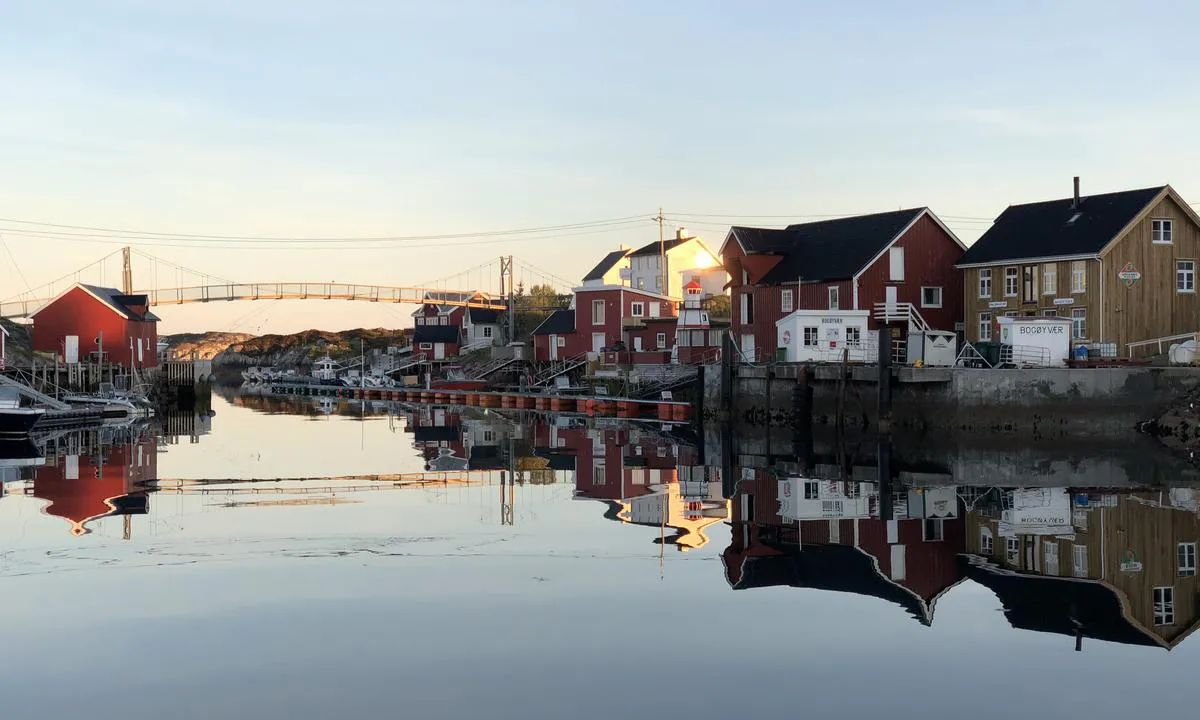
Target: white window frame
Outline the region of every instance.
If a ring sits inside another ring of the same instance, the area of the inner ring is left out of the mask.
[[[1158,218],[1151,220],[1152,228],[1152,244],[1167,245],[1173,244],[1173,220],[1169,219]]]
[[[595,486],[600,485],[607,485],[606,464],[604,461],[594,461],[593,464],[592,484]]]
[[[806,326],[802,328],[802,347],[819,347],[819,328],[815,326]]]
[[[1043,309],[1041,312],[1041,316],[1046,317],[1058,317],[1058,310],[1052,308],[1050,309]]]
[[[905,257],[904,248],[900,247],[893,247],[889,249],[889,282],[903,282],[905,279]]]
[[[922,542],[943,542],[945,537],[944,519],[940,518],[930,518],[922,521]]]
[[[840,291],[839,287],[835,285],[827,288],[828,305],[828,309],[832,310],[836,310],[840,309]]]
[[[645,316],[645,302],[637,301],[631,303],[631,317],[635,317],[639,318]]]
[[[656,335],[656,344],[657,348],[662,349],[666,348],[666,332],[658,332]]]
[[[984,299],[990,299],[992,296],[992,272],[991,268],[981,268],[979,271],[979,298]]]
[[[943,288],[940,286],[923,286],[921,289],[921,308],[943,308]],[[926,302],[926,291],[936,291],[936,302]]]
[[[1072,328],[1072,340],[1087,340],[1087,312],[1086,308],[1072,308],[1071,312]]]
[[[1087,553],[1087,546],[1076,544],[1072,546],[1073,576],[1079,578],[1087,577],[1088,570]]]
[[[1087,292],[1087,274],[1086,261],[1072,261],[1071,268],[1071,294],[1082,294]]]
[[[1178,576],[1183,577],[1190,577],[1196,575],[1197,560],[1197,542],[1178,543],[1177,552]]]
[[[1057,263],[1043,264],[1041,271],[1042,275],[1041,284],[1041,294],[1052,296],[1057,295]]]
[[[979,317],[978,333],[980,342],[987,342],[992,340],[992,312],[980,312]]]
[[[556,343],[557,347],[565,347],[566,342],[566,338],[560,335],[556,337]]]
[[[429,342],[421,342],[418,349],[423,350],[433,350],[433,343]]]
[[[979,550],[981,555],[990,556],[994,553],[994,538],[990,527],[985,525],[980,527],[980,535]]]
[[[848,326],[845,331],[845,341],[848,346],[857,347],[861,345],[862,332],[860,327],[854,326]]]
[[[743,292],[741,296],[741,306],[740,311],[741,323],[743,326],[753,324],[753,298],[751,292]]]
[[[605,301],[602,299],[597,299],[592,301],[592,325],[596,326],[605,325]]]
[[[1020,271],[1019,267],[1013,266],[1004,267],[1004,297],[1017,297],[1018,295],[1020,280]]]
[[[792,289],[781,289],[781,313],[788,314],[795,310],[794,295]]]
[[[1152,603],[1154,622],[1155,627],[1170,626],[1175,625],[1174,612],[1174,586],[1153,587]]]
[[[483,338],[492,338],[494,329],[491,325],[486,325],[481,328],[481,334]]]
[[[1194,294],[1196,291],[1195,283],[1196,279],[1196,261],[1191,259],[1176,259],[1176,292],[1180,294]]]
[[[1012,565],[1019,565],[1021,557],[1020,550],[1020,539],[1013,537],[1008,537],[1006,540],[1006,562]]]

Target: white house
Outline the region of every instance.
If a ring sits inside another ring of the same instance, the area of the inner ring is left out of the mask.
[[[778,494],[780,506],[779,515],[788,520],[802,520],[832,518],[869,518],[878,514],[878,491],[875,485],[868,483],[833,481],[797,477],[779,481]]]
[[[609,253],[590,271],[583,277],[583,285],[587,287],[598,287],[610,285],[628,285],[630,263],[628,258],[629,248],[622,245],[621,249]]]
[[[501,311],[493,309],[477,308],[468,308],[463,318],[464,352],[484,347],[501,344],[502,337],[501,326]]]
[[[868,333],[869,310],[819,310],[799,309],[777,320],[777,347],[783,352],[783,362],[795,362],[840,361],[845,354],[850,361],[863,362],[874,360],[877,353]]]
[[[720,287],[710,288],[716,281],[711,279],[705,289],[711,294],[721,294],[726,280],[718,255],[705,245],[699,237],[687,236],[685,228],[679,228],[676,237],[661,243],[653,242],[629,253],[630,272],[629,285],[635,289],[647,290],[678,298],[683,297],[683,287],[692,278],[684,279],[685,271],[700,269],[713,269],[712,275],[721,277]],[[663,285],[665,275],[668,286],[664,292]],[[664,258],[666,263],[665,272],[663,264]]]

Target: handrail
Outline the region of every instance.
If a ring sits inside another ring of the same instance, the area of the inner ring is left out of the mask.
[[[889,303],[875,303],[873,316],[875,320],[883,322],[906,321],[920,331],[928,331],[932,328],[921,315],[913,303]]]
[[[1198,332],[1190,332],[1181,334],[1127,343],[1127,356],[1132,359],[1134,348],[1146,347],[1152,345],[1157,345],[1158,354],[1162,354],[1163,350],[1162,345],[1165,342],[1171,342],[1181,340],[1197,339]]]

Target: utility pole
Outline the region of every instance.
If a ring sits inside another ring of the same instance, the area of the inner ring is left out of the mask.
[[[123,271],[122,276],[122,292],[127,295],[133,294],[133,286],[131,260],[131,253],[129,245],[122,248]]]
[[[659,236],[661,283],[660,294],[665,295],[669,295],[669,289],[667,275],[667,269],[665,251],[664,220],[665,222],[664,212],[661,206],[657,217]]]

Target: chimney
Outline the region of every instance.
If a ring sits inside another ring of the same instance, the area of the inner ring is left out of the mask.
[[[1074,190],[1073,197],[1072,210],[1078,210],[1080,203],[1080,176],[1075,176],[1073,180]]]
[[[676,239],[681,241],[688,239],[687,230],[685,227],[678,227],[676,233]]]

